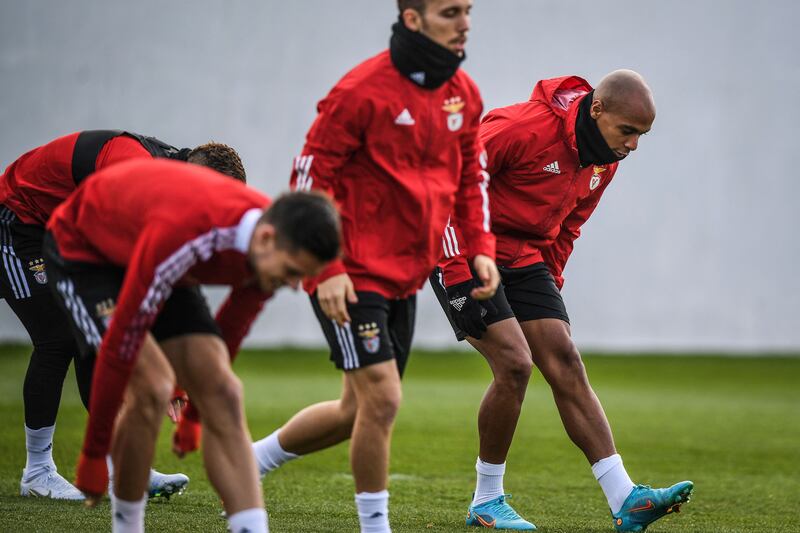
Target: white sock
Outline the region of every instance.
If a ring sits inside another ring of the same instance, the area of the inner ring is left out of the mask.
[[[495,499],[504,494],[503,483],[503,479],[506,467],[506,463],[498,464],[493,464],[484,462],[478,457],[475,467],[477,474],[477,480],[475,492],[474,492],[472,505],[478,505]]]
[[[145,494],[142,499],[137,501],[128,501],[119,499],[111,495],[112,524],[112,533],[144,533],[144,517],[147,498]]]
[[[355,494],[355,500],[358,512],[361,528],[361,533],[391,533],[388,517],[388,503],[389,495],[388,490],[385,490],[375,493],[364,492]]]
[[[614,454],[595,463],[591,468],[603,491],[607,499],[609,507],[613,514],[617,514],[621,508],[625,500],[634,488],[634,484],[625,470],[620,454]]]
[[[32,474],[36,474],[48,468],[57,469],[52,458],[53,437],[55,429],[55,425],[33,430],[25,426],[27,458],[24,476],[29,476]]]
[[[279,443],[278,437],[281,427],[268,436],[254,443],[253,448],[257,460],[260,474],[263,475],[279,467],[283,464],[300,456],[284,450]]]
[[[228,518],[229,529],[231,533],[240,533],[244,532],[251,533],[268,533],[268,518],[265,510],[261,508],[251,508],[232,514]]]

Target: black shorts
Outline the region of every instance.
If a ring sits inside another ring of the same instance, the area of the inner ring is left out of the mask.
[[[61,256],[51,235],[47,233],[44,238],[43,249],[51,280],[51,288],[60,307],[68,316],[83,356],[95,355],[115,309],[117,297],[124,281],[125,269],[117,267],[64,260]],[[221,333],[198,286],[174,287],[150,329],[156,341],[160,342],[183,335],[194,334],[211,334],[221,337]]]
[[[488,313],[484,318],[485,323],[489,325],[514,316],[519,322],[549,318],[559,319],[569,323],[569,319],[564,302],[552,276],[545,263],[541,262],[526,267],[516,268],[498,267],[501,277],[501,283],[495,295],[491,300],[498,311]],[[430,277],[430,282],[440,304],[445,312],[458,340],[464,340],[467,335],[455,325],[450,314],[450,307],[441,276],[441,271],[438,267]]]
[[[43,226],[22,223],[10,209],[0,203],[0,253],[3,271],[0,275],[0,298],[8,300],[22,300],[38,294],[45,294],[49,292],[47,284],[48,279],[42,254],[42,241],[44,230]]]
[[[323,313],[315,294],[311,296],[311,303],[331,350],[330,358],[338,369],[348,371],[394,359],[402,377],[409,356],[414,329],[416,306],[416,295],[403,299],[388,300],[379,294],[372,292],[357,291],[358,303],[346,306],[352,322],[342,327]]]

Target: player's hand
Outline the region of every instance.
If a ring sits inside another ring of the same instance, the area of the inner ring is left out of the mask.
[[[473,268],[477,277],[483,285],[471,290],[471,297],[477,300],[487,300],[494,296],[499,285],[500,277],[495,261],[486,255],[477,255],[473,261]]]
[[[352,281],[346,273],[342,273],[331,277],[319,284],[317,288],[317,298],[321,308],[326,316],[341,326],[351,321],[347,308],[347,303],[354,304],[358,303],[358,299],[356,295]]]
[[[497,313],[497,308],[491,300],[479,301],[473,298],[472,294],[477,286],[475,279],[446,288],[450,315],[456,325],[461,330],[471,337],[481,339],[488,326],[483,318],[489,313]]]
[[[87,507],[94,507],[98,504],[106,490],[109,483],[107,465],[105,457],[95,458],[89,457],[81,453],[77,468],[75,486],[84,493],[85,497],[84,505]]]
[[[186,454],[198,450],[201,436],[201,424],[197,421],[188,419],[187,417],[182,417],[179,422],[173,434],[173,441],[172,450],[179,458],[183,458]]]
[[[174,424],[178,424],[181,418],[181,414],[183,407],[188,403],[188,396],[182,389],[176,386],[174,390],[172,398],[168,407],[167,414]]]

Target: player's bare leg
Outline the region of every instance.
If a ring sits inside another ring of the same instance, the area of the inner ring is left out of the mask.
[[[279,442],[286,451],[299,455],[303,455],[327,448],[342,442],[350,438],[356,414],[356,399],[351,385],[345,374],[343,378],[342,393],[340,399],[318,403],[305,408],[293,416],[281,429],[279,436]]]
[[[490,325],[480,340],[469,337],[467,339],[486,359],[493,373],[493,380],[486,392],[480,406],[478,417],[478,426],[480,441],[479,457],[485,462],[495,464],[504,463],[513,438],[521,410],[532,368],[531,354],[524,336],[515,318],[510,318]]]
[[[125,401],[115,425],[115,429],[111,452],[114,468],[114,495],[119,499],[127,501],[139,501],[147,491],[156,441],[175,383],[175,374],[153,338],[148,334],[143,343],[133,372],[126,391]]]
[[[180,386],[185,389],[200,414],[203,426],[203,455],[209,479],[222,499],[230,520],[239,512],[264,508],[255,460],[252,453],[250,435],[245,422],[242,385],[232,371],[226,347],[216,335],[194,334],[175,338],[165,342]]]
[[[616,451],[610,427],[603,409],[589,382],[580,354],[571,338],[569,325],[560,319],[541,319],[522,322],[520,326],[530,346],[534,362],[550,386],[561,418],[569,437],[583,452],[591,464],[615,454]]]
[[[385,489],[388,482],[388,467],[391,435],[395,417],[399,408],[402,394],[399,374],[394,359],[346,373],[346,376],[356,395],[357,409],[351,439],[350,455],[352,468],[357,492],[377,492]]]
[[[520,414],[532,368],[531,354],[525,338],[515,318],[509,318],[489,325],[480,340],[468,336],[467,341],[482,354],[489,364],[493,374],[493,379],[482,400],[478,415],[478,424],[480,447],[476,465],[477,480],[473,498],[468,510],[467,523],[473,525],[498,524],[496,517],[500,516],[503,528],[523,530],[534,530],[535,526],[518,515],[507,502],[503,484],[506,458],[510,447]]]
[[[388,474],[391,436],[394,422],[401,400],[401,386],[399,373],[394,359],[351,371],[346,374],[346,379],[352,387],[357,403],[357,409],[351,437],[350,452],[350,459],[356,490],[355,498],[362,531],[389,531],[388,512]]]
[[[298,457],[336,445],[349,439],[351,434],[356,412],[356,402],[354,393],[345,375],[343,378],[343,387],[340,399],[322,402],[306,407],[297,413],[285,424],[269,435],[252,444],[256,457],[260,474],[265,474]]]

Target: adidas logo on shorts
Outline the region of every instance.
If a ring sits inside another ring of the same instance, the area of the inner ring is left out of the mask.
[[[465,303],[467,298],[464,296],[465,297],[456,298],[452,300],[450,300],[450,304],[458,311],[461,311]]]

